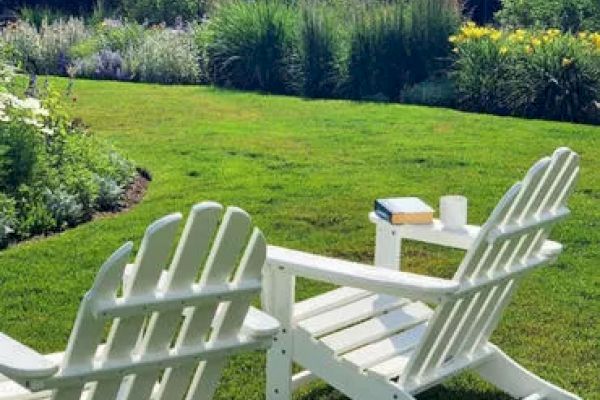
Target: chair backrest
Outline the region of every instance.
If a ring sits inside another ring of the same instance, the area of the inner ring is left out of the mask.
[[[552,156],[541,159],[529,171],[523,181],[516,184],[507,192],[498,204],[467,253],[454,277],[461,285],[456,295],[446,299],[438,305],[421,342],[414,352],[403,376],[405,384],[421,385],[437,378],[443,373],[455,370],[484,355],[489,338],[497,325],[519,282],[528,271],[552,261],[560,253],[561,245],[551,246],[546,240],[554,225],[570,213],[565,203],[573,190],[579,171],[579,156],[568,148],[558,148]]]
[[[238,208],[227,208],[219,227],[223,207],[215,203],[203,203],[193,207],[174,255],[169,264],[181,215],[173,214],[156,221],[147,230],[134,264],[132,276],[123,285],[123,274],[132,249],[132,243],[126,244],[113,254],[103,266],[92,287],[83,300],[68,345],[62,367],[56,376],[45,382],[46,388],[54,388],[53,399],[63,400],[84,398],[88,400],[139,399],[211,399],[227,356],[237,351],[260,347],[239,333],[252,298],[260,292],[262,267],[266,256],[266,242],[261,232],[252,226],[249,216]],[[109,332],[106,341],[102,344],[107,328]]]

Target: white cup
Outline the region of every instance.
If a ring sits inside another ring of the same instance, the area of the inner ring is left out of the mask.
[[[457,195],[449,195],[440,197],[440,219],[443,225],[444,229],[455,230],[460,230],[464,229],[467,222],[467,214],[468,202],[466,197]]]

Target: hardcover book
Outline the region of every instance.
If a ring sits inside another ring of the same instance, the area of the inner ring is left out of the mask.
[[[427,224],[432,223],[434,210],[428,205],[420,199],[415,197],[405,197],[401,198],[397,198],[379,199],[375,200],[375,211],[379,217],[387,220],[393,224]]]

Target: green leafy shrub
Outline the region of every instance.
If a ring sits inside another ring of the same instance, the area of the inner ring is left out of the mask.
[[[22,184],[30,181],[34,175],[35,170],[38,162],[38,154],[43,144],[41,135],[36,135],[35,128],[29,125],[13,121],[6,121],[0,124],[0,157],[2,168],[2,172],[0,176],[0,190],[5,191],[13,192]]]
[[[45,234],[55,231],[57,227],[56,221],[47,207],[42,197],[28,186],[22,186],[19,191],[17,199],[17,217],[14,234],[17,239],[25,239],[33,236]]]
[[[122,7],[125,15],[139,22],[148,22],[154,24],[165,22],[169,24],[176,22],[177,18],[181,18],[187,21],[193,20],[201,15],[203,2],[196,0],[122,0]]]
[[[37,28],[41,27],[43,23],[52,23],[61,19],[66,19],[66,15],[60,9],[52,8],[47,5],[36,4],[31,6],[26,5],[20,8],[18,12],[21,19],[31,24]]]
[[[497,13],[496,17],[504,26],[513,28],[522,27],[531,27],[540,29],[557,28],[567,31],[592,30],[600,30],[600,2],[597,0],[502,0],[502,9]]]
[[[453,107],[456,103],[456,89],[453,81],[445,77],[435,77],[405,88],[401,94],[401,102],[405,103],[431,106],[446,107]]]
[[[83,220],[84,214],[83,206],[79,201],[76,195],[70,194],[64,188],[60,187],[53,191],[47,187],[44,194],[46,207],[53,219],[56,227],[63,228],[75,225]]]
[[[15,200],[5,194],[0,192],[0,247],[5,247],[8,243],[11,234],[14,233],[14,229],[16,225],[16,213]]]
[[[464,109],[522,116],[581,122],[600,122],[600,34],[582,33],[578,35],[566,34],[554,29],[543,31],[501,31],[490,28],[478,27],[471,24],[463,27],[460,33],[452,39],[456,46],[457,55],[454,74],[458,92],[459,104]]]
[[[117,180],[107,177],[97,176],[98,186],[99,190],[96,202],[98,209],[102,211],[111,211],[117,209],[119,206],[124,193],[124,189],[119,184]]]
[[[289,92],[289,83],[288,69],[291,53],[294,20],[292,10],[281,2],[270,0],[258,0],[254,3],[241,0],[234,0],[219,6],[210,24],[213,40],[207,49],[209,62],[208,71],[211,80],[218,85],[243,89],[252,89],[278,93]]]
[[[74,58],[84,58],[100,52],[104,50],[108,50],[118,53],[123,53],[133,47],[137,47],[143,42],[145,30],[141,25],[134,23],[124,23],[118,20],[104,20],[98,25],[93,34],[83,41],[76,44],[70,49],[69,54]]]

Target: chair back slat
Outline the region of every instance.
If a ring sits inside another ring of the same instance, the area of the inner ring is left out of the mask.
[[[138,254],[134,263],[135,267],[132,278],[123,288],[123,297],[126,302],[128,297],[143,295],[157,290],[161,274],[167,265],[174,241],[177,229],[182,217],[180,214],[173,214],[161,219],[148,227]],[[148,317],[142,308],[137,314],[129,317],[116,319],[112,324],[104,350],[104,362],[129,358],[141,342],[148,321]],[[120,390],[127,391],[125,387],[136,377],[130,376],[123,380],[118,378],[98,382],[92,392],[88,397],[91,400],[112,399],[116,397]]]
[[[119,249],[103,264],[92,288],[83,299],[70,337],[63,362],[63,372],[67,369],[88,368],[92,367],[96,353],[102,339],[104,322],[94,317],[91,310],[96,299],[107,300],[114,298],[121,285],[122,275],[134,245],[130,242],[124,245]],[[62,400],[79,399],[85,384],[75,386],[55,392],[53,398]]]
[[[57,375],[47,382],[48,387],[54,387],[53,400],[93,400],[182,399],[211,398],[227,354],[246,345],[240,331],[252,298],[260,287],[260,273],[266,257],[266,242],[261,232],[252,226],[250,218],[243,210],[233,207],[227,209],[219,225],[223,207],[215,203],[203,203],[193,207],[169,266],[169,261],[181,215],[173,214],[154,223],[148,229],[133,267],[133,276],[123,283],[126,264],[132,249],[131,242],[122,247],[106,262],[97,277],[94,285],[82,302],[61,369]],[[222,295],[206,295],[204,292],[216,289],[226,292]],[[110,329],[106,343],[101,343],[108,325]],[[177,308],[173,299],[184,299]],[[198,395],[198,388],[209,389]],[[161,298],[166,306],[161,307]],[[146,307],[145,298],[150,299]]]
[[[187,221],[174,257],[166,276],[165,287],[160,291],[167,293],[173,291],[189,289],[194,282],[201,266],[201,261],[205,259],[209,251],[222,209],[221,205],[214,203],[203,203],[193,207]],[[181,310],[153,313],[149,321],[147,330],[140,350],[141,354],[166,352],[169,348],[173,337],[181,321]],[[160,369],[148,373],[136,375],[128,384],[127,393],[122,397],[128,400],[149,399],[155,386],[155,382],[159,380],[161,373]]]
[[[251,301],[251,296],[241,296],[224,306],[225,310],[219,314],[214,326],[209,343],[221,340],[227,341],[232,338],[240,329]],[[259,230],[255,229],[233,281],[237,283],[247,280],[261,280],[261,273],[266,257],[266,240]],[[188,398],[192,400],[208,400],[212,398],[223,369],[228,359],[224,358],[207,360],[196,373],[191,385]],[[170,397],[164,397],[164,400],[170,399]]]
[[[489,339],[523,276],[534,268],[549,263],[557,254],[543,253],[543,247],[554,225],[568,214],[566,202],[574,187],[579,171],[579,156],[568,148],[560,148],[549,158],[542,159],[531,168],[523,181],[514,185],[500,201],[469,250],[453,278],[461,284],[457,294],[446,299],[437,307],[421,342],[414,352],[402,378],[408,384],[422,384],[424,380],[433,379],[440,367],[467,357],[471,358],[484,351]]]
[[[248,241],[251,224],[250,217],[242,210],[233,207],[228,209],[216,237],[200,280],[200,286],[216,284],[227,282],[237,266],[237,262]],[[188,309],[179,334],[176,341],[176,346],[181,346],[189,347],[204,343],[210,336],[214,327],[215,313],[220,314],[227,312],[226,305],[222,304],[207,304],[206,306],[193,309]],[[197,365],[186,365],[165,371],[158,390],[158,399],[180,398],[190,391],[204,367],[205,361]]]

